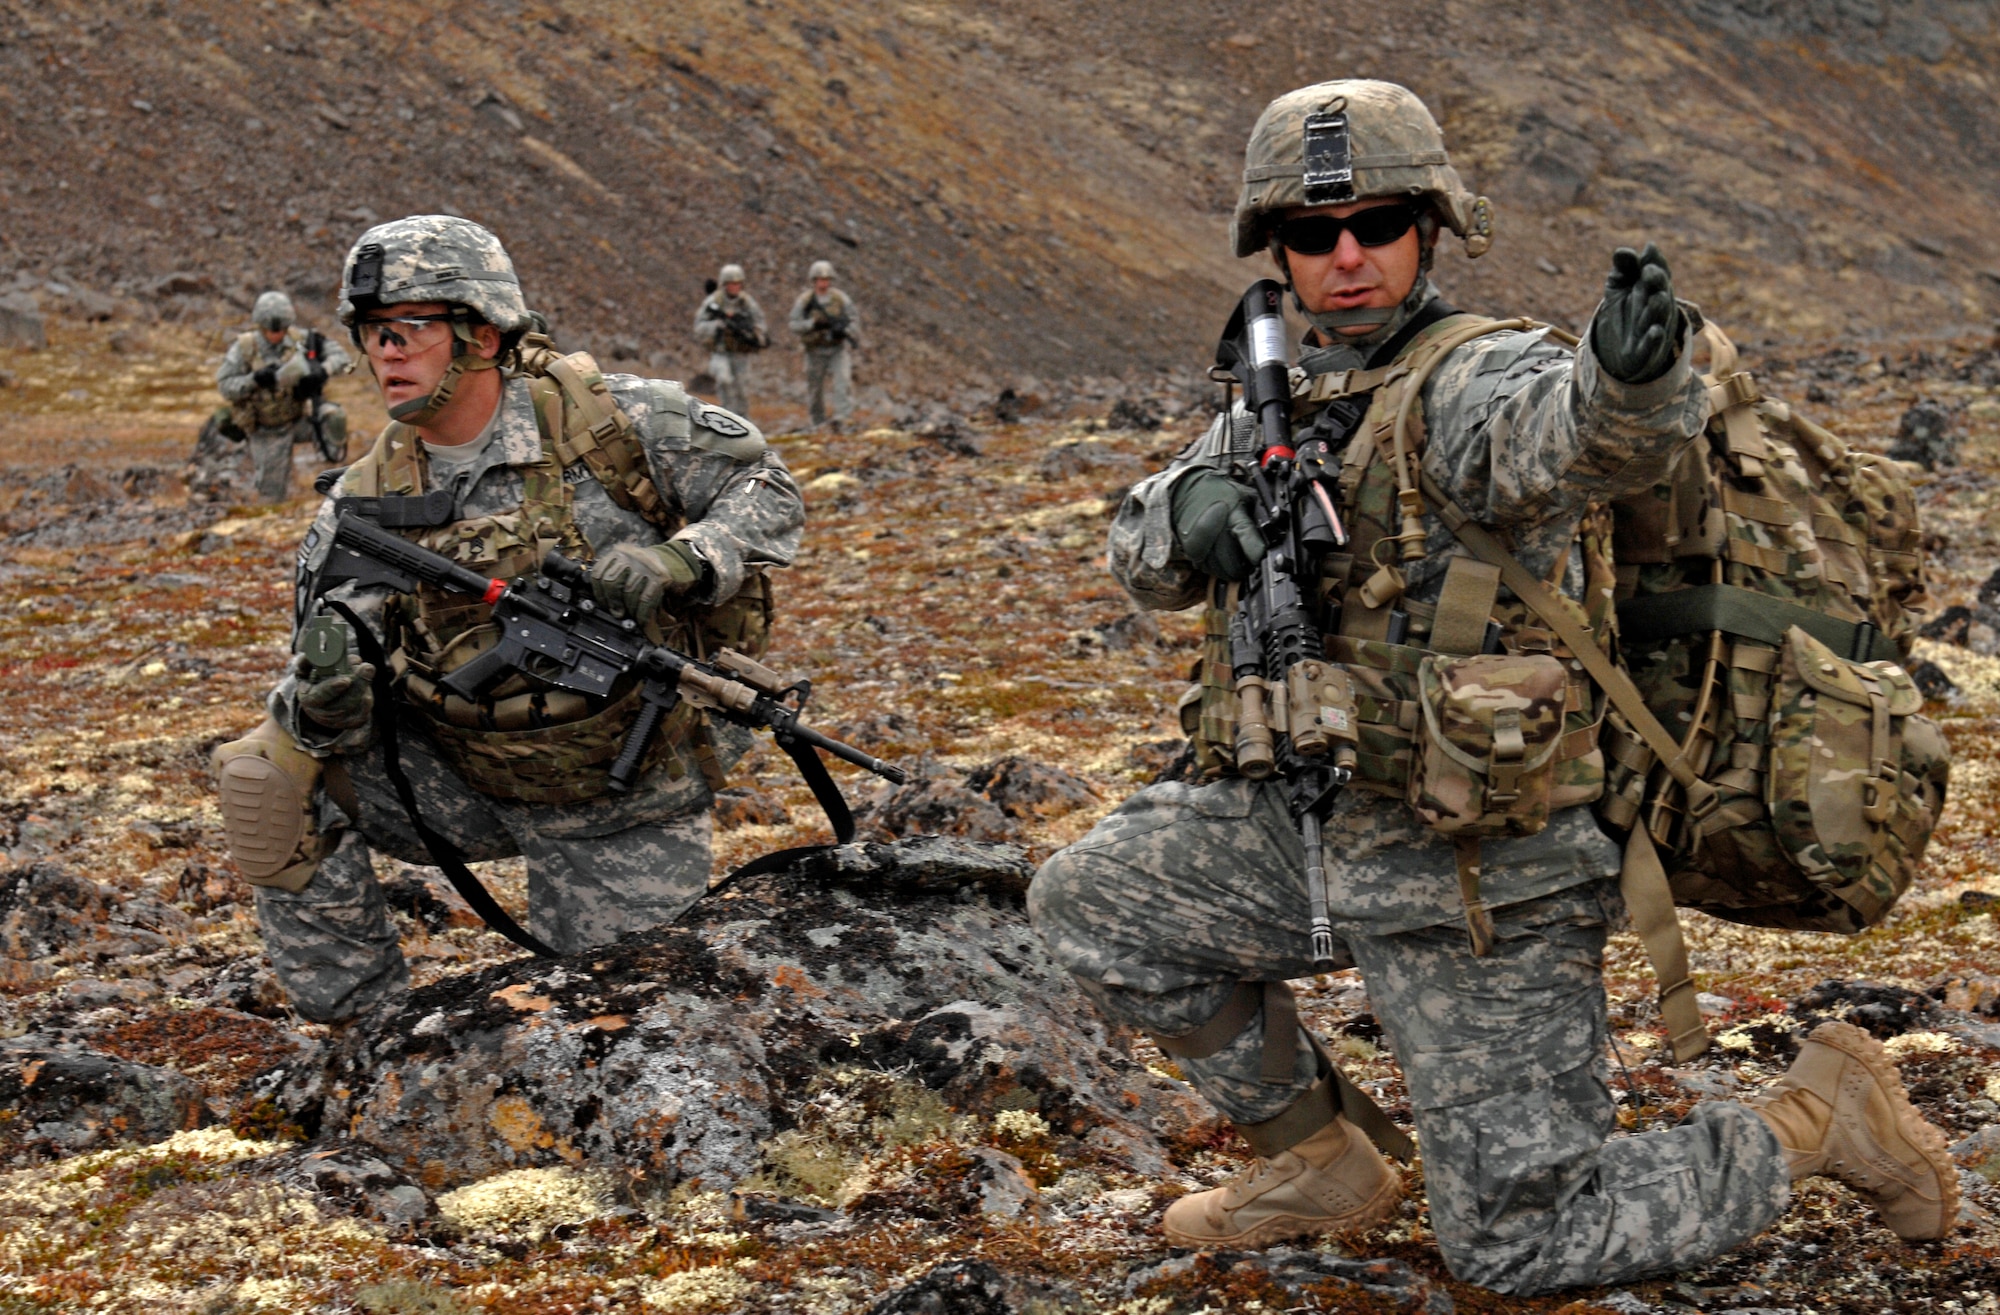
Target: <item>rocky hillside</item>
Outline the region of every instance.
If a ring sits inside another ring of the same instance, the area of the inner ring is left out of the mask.
[[[369,221],[415,210],[453,209],[494,225],[511,244],[536,299],[576,343],[693,370],[685,329],[705,277],[724,259],[742,259],[766,305],[781,311],[811,258],[830,254],[864,299],[877,349],[875,381],[916,389],[968,375],[1109,373],[1202,361],[1226,300],[1246,278],[1221,245],[1246,127],[1269,95],[1319,77],[1369,74],[1408,82],[1437,106],[1465,172],[1500,208],[1500,243],[1477,265],[1448,253],[1440,277],[1465,304],[1577,322],[1589,310],[1608,246],[1655,237],[1675,256],[1684,290],[1753,338],[1875,337],[1986,323],[2000,294],[1996,86],[2000,48],[1990,6],[1971,0],[1547,0],[1532,5],[1453,0],[1226,9],[1184,0],[1135,5],[1019,0],[827,6],[814,0],[510,1],[438,9],[382,2],[4,0],[0,19],[0,282],[89,315],[129,311],[208,324],[234,318],[259,286],[287,285],[323,315],[342,252]]]

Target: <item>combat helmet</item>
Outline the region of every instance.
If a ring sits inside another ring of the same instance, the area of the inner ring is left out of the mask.
[[[1424,103],[1407,88],[1388,82],[1354,79],[1324,82],[1292,91],[1267,104],[1252,130],[1246,153],[1242,190],[1232,220],[1232,242],[1237,257],[1247,257],[1267,248],[1272,217],[1290,208],[1394,197],[1423,198],[1441,221],[1463,240],[1467,256],[1478,257],[1490,247],[1493,227],[1491,202],[1470,192],[1450,163],[1440,130]]]
[[[269,290],[259,295],[253,307],[252,318],[257,328],[270,332],[286,329],[294,324],[296,318],[293,303],[283,291]]]
[[[809,268],[808,275],[809,281],[824,278],[831,280],[835,277],[834,268],[830,261],[822,259],[813,262]]]
[[[730,263],[722,266],[717,277],[718,286],[725,286],[732,282],[742,283],[746,281],[745,270],[740,264]]]
[[[360,345],[359,317],[364,311],[401,304],[439,301],[471,312],[470,318],[453,320],[454,352],[451,367],[429,397],[412,400],[390,410],[393,420],[421,426],[441,412],[464,373],[497,367],[514,343],[534,325],[512,263],[497,236],[477,223],[453,215],[418,215],[379,224],[363,232],[345,261],[337,315]],[[502,350],[491,359],[478,355],[475,321],[492,325],[502,335]]]

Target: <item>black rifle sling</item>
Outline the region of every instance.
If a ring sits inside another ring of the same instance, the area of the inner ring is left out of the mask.
[[[751,860],[735,869],[696,898],[695,905],[746,878],[784,870],[810,856],[828,851],[851,842],[855,834],[854,820],[842,793],[815,749],[804,743],[778,735],[778,744],[794,762],[832,826],[835,837],[833,845],[809,845],[778,850]],[[674,920],[686,916],[687,909]]]
[[[400,761],[391,672],[385,652],[371,630],[346,604],[332,600],[325,601],[351,625],[364,660],[375,666],[374,690],[375,718],[383,753],[384,768],[412,825],[435,862],[459,894],[488,926],[539,957],[560,958],[560,954],[519,925],[469,869],[456,845],[425,822],[420,814],[415,795]]]

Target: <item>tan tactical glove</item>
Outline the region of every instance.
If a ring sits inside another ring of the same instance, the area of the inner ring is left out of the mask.
[[[677,540],[653,546],[617,545],[595,561],[590,571],[596,601],[614,613],[644,624],[656,614],[665,596],[685,593],[702,583],[708,568],[691,546]]]
[[[351,674],[334,674],[322,679],[316,678],[314,668],[303,654],[293,658],[292,672],[297,679],[297,700],[300,714],[317,726],[334,731],[352,730],[367,724],[373,709],[372,682],[376,669],[369,663],[359,663]]]

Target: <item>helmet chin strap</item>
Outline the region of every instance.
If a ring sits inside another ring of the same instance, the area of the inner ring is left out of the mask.
[[[478,354],[479,342],[470,325],[454,320],[451,325],[454,341],[454,353],[450,364],[436,386],[426,396],[409,400],[389,409],[390,418],[407,426],[420,427],[433,421],[449,404],[459,384],[467,374],[500,367],[499,355],[485,357]]]

